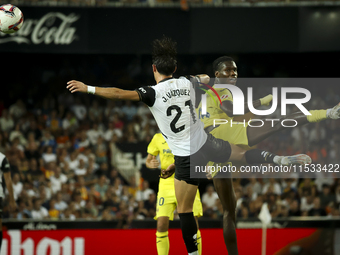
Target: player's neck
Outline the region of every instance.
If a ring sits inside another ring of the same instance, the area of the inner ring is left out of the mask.
[[[166,79],[172,78],[174,76],[170,75],[166,75],[160,74],[158,73],[155,78],[157,84],[162,81]]]

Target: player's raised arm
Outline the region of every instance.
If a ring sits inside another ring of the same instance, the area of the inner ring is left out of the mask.
[[[115,100],[123,100],[136,101],[140,101],[140,97],[138,93],[139,92],[133,91],[125,90],[117,88],[111,87],[104,88],[100,87],[96,87],[87,85],[82,82],[74,80],[70,80],[72,81],[67,82],[67,88],[71,93],[78,92],[86,93],[90,94],[94,94],[101,97],[108,99]]]

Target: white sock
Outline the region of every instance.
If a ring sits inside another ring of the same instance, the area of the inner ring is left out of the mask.
[[[188,255],[199,255],[198,251],[194,251],[196,252],[188,253]]]
[[[281,156],[274,156],[273,161],[275,164],[281,165],[281,161],[283,157]]]

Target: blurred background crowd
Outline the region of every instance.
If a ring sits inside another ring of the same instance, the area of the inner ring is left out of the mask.
[[[36,219],[81,219],[118,220],[120,228],[127,228],[133,219],[153,218],[155,216],[157,185],[141,178],[138,174],[126,178],[122,170],[117,168],[112,158],[112,150],[116,144],[125,143],[149,142],[158,129],[148,108],[140,103],[111,102],[91,95],[71,94],[66,90],[66,82],[71,79],[78,79],[88,84],[100,86],[114,86],[127,89],[134,89],[140,86],[154,83],[150,60],[149,56],[55,56],[53,62],[48,62],[49,56],[37,54],[35,64],[30,71],[8,79],[0,104],[0,151],[6,154],[11,164],[13,181],[14,195],[19,209],[14,213],[10,213],[7,208],[5,198],[4,217],[19,219],[31,218]],[[262,178],[234,179],[234,187],[237,199],[237,214],[239,220],[257,217],[263,203],[267,202],[273,218],[293,216],[339,216],[340,196],[340,180],[321,172],[304,179],[297,174],[288,179],[270,179]],[[262,142],[259,146],[282,156],[302,152],[309,154],[315,163],[326,164],[339,164],[340,142],[340,121],[326,121],[299,128],[289,129]],[[280,66],[270,66],[270,55],[263,54],[260,62],[258,56],[233,56],[239,67],[239,77],[293,77],[299,74],[293,64],[287,68],[284,61],[290,61],[292,56],[278,55],[283,61]],[[195,57],[191,56],[180,56],[177,74],[195,74],[202,73],[213,74],[211,64],[216,56]],[[223,214],[222,207],[211,182],[207,181],[200,187],[205,218],[221,218]],[[312,100],[307,104],[308,109],[330,108],[340,102],[340,96],[335,87],[321,90],[319,86],[311,86]],[[23,58],[23,65],[29,65],[32,58]],[[264,95],[263,91],[256,91],[256,98]],[[295,65],[299,65],[299,60],[295,60]]]

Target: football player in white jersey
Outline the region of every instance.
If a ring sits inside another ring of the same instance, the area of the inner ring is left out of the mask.
[[[2,229],[2,222],[3,206],[4,192],[2,188],[2,176],[3,176],[7,187],[8,193],[8,200],[9,210],[13,212],[16,208],[16,203],[14,199],[14,196],[12,182],[10,167],[10,165],[6,157],[3,153],[0,152],[0,203],[0,251],[1,253],[1,248],[3,236]]]
[[[310,157],[306,155],[283,157],[258,149],[246,151],[239,147],[205,133],[203,123],[198,119],[194,108],[195,102],[195,96],[191,89],[193,85],[189,80],[183,77],[177,79],[172,76],[177,67],[176,55],[177,55],[176,43],[168,38],[164,37],[153,42],[153,63],[152,68],[156,85],[142,87],[134,91],[129,91],[111,87],[107,88],[89,86],[79,81],[71,80],[66,84],[71,93],[78,92],[94,94],[110,100],[122,100],[141,101],[148,105],[167,143],[175,156],[175,193],[178,204],[177,209],[180,219],[182,234],[188,254],[198,255],[196,243],[197,226],[193,213],[193,205],[200,180],[190,178],[190,170],[194,165],[189,163],[195,161],[195,165],[204,166],[210,161],[217,162],[237,161],[248,164],[265,163],[287,164],[296,163],[304,164],[312,162]],[[197,79],[208,77],[200,74]],[[236,239],[236,232],[230,234]],[[168,169],[168,173],[174,169],[173,167]],[[238,254],[237,249],[234,254]]]

